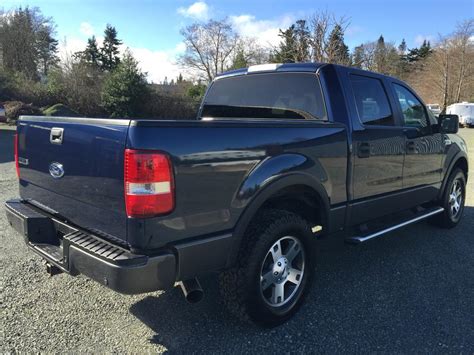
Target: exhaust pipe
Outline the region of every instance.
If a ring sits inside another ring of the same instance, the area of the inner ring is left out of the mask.
[[[186,280],[179,282],[179,284],[186,300],[190,303],[196,303],[202,300],[204,293],[199,282],[197,278]]]
[[[46,265],[46,270],[49,275],[52,276],[62,273],[62,270],[60,269],[56,266],[51,264],[52,263],[47,262]]]

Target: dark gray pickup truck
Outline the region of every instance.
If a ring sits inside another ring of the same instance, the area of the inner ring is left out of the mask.
[[[68,118],[54,117],[21,117],[18,123],[15,152],[21,197],[5,203],[9,222],[24,238],[29,248],[46,259],[48,273],[83,274],[121,293],[132,294],[171,288],[178,281],[188,300],[197,301],[203,296],[197,277],[209,272],[219,272],[223,296],[231,311],[241,318],[265,325],[276,325],[288,319],[300,306],[309,288],[315,269],[315,241],[322,236],[339,237],[349,243],[362,243],[419,220],[429,219],[443,227],[454,227],[462,217],[468,169],[466,144],[457,134],[459,118],[450,114],[435,118],[412,89],[397,79],[356,69],[327,64],[306,63],[256,66],[223,74],[212,82],[201,105],[197,121],[176,121]]]

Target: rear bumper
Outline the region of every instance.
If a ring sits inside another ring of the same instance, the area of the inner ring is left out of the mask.
[[[125,294],[135,294],[167,289],[173,287],[177,275],[176,260],[175,255],[170,251],[165,251],[158,255],[150,256],[134,254],[123,248],[71,226],[19,200],[10,200],[5,203],[7,218],[10,225],[22,235],[28,247],[48,262],[65,272],[74,276],[82,274],[118,292]]]

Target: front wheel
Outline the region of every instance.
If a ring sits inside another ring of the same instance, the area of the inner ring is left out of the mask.
[[[444,210],[440,217],[435,215],[435,220],[439,226],[446,228],[452,228],[456,226],[461,219],[464,209],[466,186],[466,180],[464,172],[461,169],[457,168],[451,174],[448,180],[441,202]]]
[[[275,326],[282,323],[291,317],[299,308],[310,285],[315,266],[315,259],[314,238],[309,223],[299,216],[290,212],[279,210],[264,210],[252,223],[242,243],[236,266],[220,275],[220,281],[221,291],[225,302],[230,311],[243,320],[249,320],[264,326]]]

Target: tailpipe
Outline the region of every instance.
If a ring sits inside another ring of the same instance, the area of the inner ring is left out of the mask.
[[[186,300],[190,303],[197,303],[203,299],[204,293],[199,282],[197,278],[186,280],[179,282],[179,284]]]

